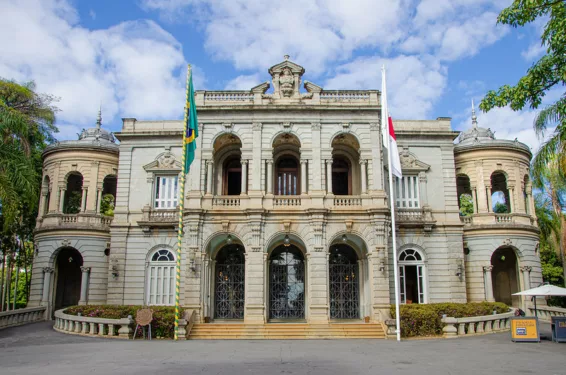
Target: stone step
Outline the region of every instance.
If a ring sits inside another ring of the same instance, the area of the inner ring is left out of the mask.
[[[375,338],[385,338],[385,333],[382,325],[378,323],[343,323],[321,324],[293,323],[244,324],[242,323],[211,323],[209,324],[195,324],[190,334],[189,339],[325,339],[358,338],[364,339]]]

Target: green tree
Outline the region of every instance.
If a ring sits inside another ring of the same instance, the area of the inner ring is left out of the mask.
[[[509,213],[507,205],[505,203],[497,202],[494,207],[493,209],[494,213]]]
[[[474,213],[473,200],[471,195],[469,194],[461,194],[459,199],[460,203],[460,215],[463,216],[469,216],[473,214]]]
[[[102,196],[101,207],[101,212],[103,215],[110,216],[114,216],[114,210],[115,206],[114,202],[115,198],[112,194],[105,194]]]
[[[541,38],[541,43],[546,49],[546,54],[538,60],[514,86],[504,85],[496,91],[489,91],[479,106],[484,111],[488,111],[495,107],[504,107],[508,105],[514,110],[520,110],[528,106],[532,109],[538,109],[544,97],[549,90],[555,87],[562,89],[566,86],[566,6],[564,0],[514,0],[512,5],[502,11],[498,17],[497,22],[515,27],[521,27],[538,19],[546,21]],[[559,156],[557,161],[562,171],[566,171],[566,92],[559,99],[539,112],[534,123],[534,127],[538,135],[544,138],[547,128],[557,125],[550,138],[542,145],[533,162],[533,170],[540,170],[555,157]]]

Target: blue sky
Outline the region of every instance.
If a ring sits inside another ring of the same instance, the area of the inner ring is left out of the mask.
[[[4,15],[0,28],[0,77],[22,81],[35,79],[39,91],[59,96],[58,139],[74,139],[79,130],[94,124],[98,107],[102,105],[104,127],[118,132],[123,117],[135,117],[139,119],[176,119],[182,116],[186,64],[191,63],[194,68],[196,90],[248,89],[269,79],[267,68],[283,60],[285,53],[307,70],[303,78],[328,89],[360,89],[381,87],[380,66],[385,63],[388,71],[388,95],[393,117],[400,119],[433,119],[437,117],[452,117],[454,130],[470,127],[470,103],[473,98],[478,103],[487,90],[506,84],[514,84],[544,52],[540,45],[541,22],[517,30],[496,24],[496,16],[511,0],[290,0],[283,2],[246,0],[0,0],[0,14]],[[518,138],[536,150],[539,144],[532,130],[533,111],[526,109],[517,113],[504,108],[478,115],[480,126],[493,128],[498,138]],[[558,94],[551,91],[549,101]]]

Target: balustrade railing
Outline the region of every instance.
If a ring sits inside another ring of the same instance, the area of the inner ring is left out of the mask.
[[[301,198],[299,197],[277,196],[273,198],[273,206],[276,207],[286,207],[301,206]]]
[[[218,197],[214,197],[212,202],[213,206],[226,207],[240,207],[240,199],[239,197],[227,196],[216,196]]]
[[[566,317],[566,309],[557,307],[543,306],[537,306],[536,312],[536,316],[541,320],[546,321],[551,321],[551,317]],[[535,315],[535,311],[534,307],[529,307],[530,312],[533,317]]]
[[[150,210],[147,215],[148,221],[153,222],[164,222],[177,221],[179,213],[178,209],[166,209],[164,210]]]
[[[249,92],[227,91],[221,92],[206,92],[204,96],[204,101],[223,102],[240,102],[253,101],[253,94]]]
[[[510,329],[510,320],[514,315],[514,311],[506,313],[482,316],[461,318],[447,317],[441,319],[441,321],[444,325],[443,330],[443,336],[446,338],[469,336],[493,332],[506,331]]]
[[[343,101],[344,100],[369,101],[370,97],[370,93],[366,91],[358,90],[325,90],[320,93],[321,100]]]
[[[495,214],[495,222],[498,223],[513,223],[513,215],[511,214]]]
[[[54,329],[62,333],[115,338],[132,339],[134,332],[134,320],[130,315],[127,318],[117,319],[97,318],[84,316],[78,316],[66,314],[61,310],[55,311],[55,320]]]
[[[396,217],[397,221],[401,222],[414,221],[420,221],[424,220],[424,214],[422,209],[399,209],[396,213]]]
[[[358,196],[344,196],[340,197],[335,197],[333,200],[333,206],[344,207],[359,206],[363,203],[362,202],[361,198]]]
[[[38,229],[53,227],[67,227],[100,228],[106,230],[108,230],[111,223],[112,223],[113,217],[94,213],[90,213],[67,214],[55,213],[51,213],[42,217],[37,226]]]
[[[469,225],[473,224],[473,220],[472,216],[460,216],[460,218],[461,222],[465,224],[465,225]]]
[[[0,329],[32,323],[45,320],[45,313],[46,307],[44,306],[37,307],[25,308],[9,311],[0,312]]]

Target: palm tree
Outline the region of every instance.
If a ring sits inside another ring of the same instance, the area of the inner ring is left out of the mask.
[[[536,134],[539,139],[544,140],[548,128],[556,126],[552,133],[551,137],[543,143],[533,161],[533,171],[543,171],[548,163],[555,162],[557,167],[559,167],[562,174],[566,171],[566,121],[565,114],[560,111],[564,107],[566,100],[565,96],[555,103],[541,110],[534,119],[534,129]],[[538,177],[535,173],[534,178]]]

